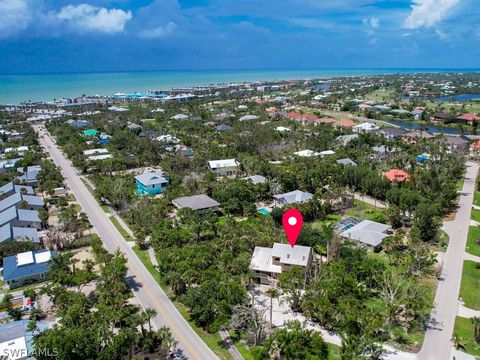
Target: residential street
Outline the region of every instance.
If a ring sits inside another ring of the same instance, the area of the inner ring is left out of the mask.
[[[434,307],[431,313],[432,319],[421,350],[418,355],[418,358],[424,360],[443,360],[449,359],[453,330],[458,307],[458,298],[463,268],[464,254],[470,222],[471,211],[475,186],[475,181],[478,170],[478,164],[470,162],[467,165],[467,172],[463,188],[460,197],[458,210],[454,221],[445,222],[443,227],[450,239],[449,244],[444,259],[444,264],[441,277],[437,290]]]
[[[56,165],[60,167],[67,184],[76,197],[79,203],[98,233],[108,251],[113,252],[119,249],[126,257],[128,261],[128,281],[136,297],[144,308],[154,308],[158,314],[154,320],[154,324],[157,328],[164,325],[170,329],[184,355],[189,359],[204,360],[218,358],[188,324],[151,275],[140,260],[126,242],[83,183],[68,159],[62,154],[45,131],[45,135],[38,140],[50,154]],[[39,132],[39,125],[33,125],[35,131]]]

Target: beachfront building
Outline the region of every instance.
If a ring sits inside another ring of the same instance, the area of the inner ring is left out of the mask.
[[[135,176],[136,191],[138,195],[155,195],[163,193],[165,189],[169,182],[169,178],[160,169],[155,171],[146,171],[139,175]]]
[[[292,247],[288,244],[274,243],[272,248],[256,246],[254,250],[249,267],[253,272],[258,282],[265,285],[276,286],[280,274],[284,271],[288,271],[291,267],[296,266],[301,267],[306,275],[309,273],[313,260],[313,252],[311,247],[297,245]]]

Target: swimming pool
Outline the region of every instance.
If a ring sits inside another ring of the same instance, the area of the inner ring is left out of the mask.
[[[264,215],[270,215],[270,211],[268,209],[264,208],[260,208],[259,210],[258,208],[258,212]]]

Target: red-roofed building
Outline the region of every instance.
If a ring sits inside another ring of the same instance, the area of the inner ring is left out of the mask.
[[[461,122],[467,124],[472,125],[476,122],[480,121],[480,116],[476,115],[478,114],[467,113],[456,117],[455,120],[457,122]]]
[[[405,171],[401,169],[393,169],[391,170],[383,173],[382,175],[387,178],[390,182],[405,182],[410,180],[410,174]]]
[[[320,119],[317,115],[309,113],[303,114],[296,112],[289,112],[285,115],[288,119],[297,121],[302,123],[302,125],[308,125],[306,124],[313,125],[318,125],[318,120]]]
[[[478,140],[476,141],[470,145],[470,154],[475,157],[478,157],[480,154],[480,140]]]

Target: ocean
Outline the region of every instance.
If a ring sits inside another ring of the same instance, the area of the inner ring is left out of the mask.
[[[405,73],[434,72],[476,72],[480,70],[450,69],[415,69],[331,69],[309,70],[274,70],[196,71],[160,71],[126,72],[72,73],[51,74],[0,75],[0,104],[15,104],[24,101],[49,101],[65,97],[74,97],[84,95],[111,95],[117,92],[127,93],[154,90],[165,90],[175,87],[184,87],[246,81],[255,81],[309,79],[322,77]]]

